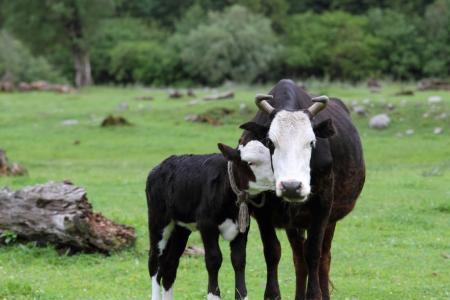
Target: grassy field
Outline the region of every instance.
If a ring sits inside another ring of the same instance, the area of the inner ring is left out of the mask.
[[[235,100],[204,102],[192,105],[188,97],[178,100],[168,99],[166,91],[140,88],[93,88],[66,95],[43,92],[0,94],[0,148],[6,149],[10,159],[24,164],[30,172],[27,177],[0,177],[0,185],[16,189],[27,185],[67,179],[86,188],[94,209],[119,222],[134,226],[138,235],[137,247],[109,256],[84,254],[72,256],[59,256],[53,248],[38,248],[32,245],[13,245],[0,248],[0,299],[149,299],[150,291],[147,264],[148,243],[146,206],[144,192],[146,175],[153,166],[171,154],[216,152],[217,141],[235,145],[241,133],[237,126],[254,115],[253,99],[255,92],[267,92],[270,86],[248,87],[232,86],[219,90],[235,89]],[[403,88],[413,89],[413,85],[384,84],[381,93],[372,94],[363,86],[312,82],[306,84],[310,91],[340,97],[348,104],[370,98],[369,117],[384,110],[387,103],[395,104],[395,109],[388,112],[392,119],[390,129],[383,131],[368,129],[368,117],[353,116],[362,136],[368,173],[365,187],[354,212],[338,224],[333,245],[332,279],[334,286],[333,299],[450,299],[450,118],[440,119],[443,112],[450,113],[450,92],[415,92],[415,96],[393,96]],[[183,257],[175,286],[175,299],[204,299],[206,292],[206,272],[202,258]],[[262,299],[265,282],[265,265],[257,225],[253,221],[248,250],[247,276],[250,299]],[[294,291],[294,275],[291,252],[284,232],[279,231],[283,252],[280,268],[280,283],[284,299],[292,300]],[[221,126],[185,122],[185,115],[206,111],[214,107],[233,108],[237,112],[224,118]],[[221,241],[224,259],[220,277],[223,299],[232,299],[234,295],[233,278],[227,242]],[[129,119],[133,126],[117,128],[100,128],[101,120],[109,113],[120,114]],[[430,95],[440,95],[444,100],[432,108],[426,101]],[[135,96],[153,95],[154,101],[137,101]],[[252,111],[248,113],[239,113],[240,103],[246,103]],[[65,119],[76,119],[80,124],[71,126],[61,125]],[[128,102],[129,110],[117,112],[118,103]],[[197,233],[190,238],[190,244],[201,244]],[[435,135],[432,130],[437,126],[445,128],[443,134]],[[197,90],[198,98],[210,92]],[[406,129],[414,129],[414,135],[405,135]]]

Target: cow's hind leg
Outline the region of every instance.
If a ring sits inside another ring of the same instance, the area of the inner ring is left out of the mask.
[[[167,242],[167,244],[162,256],[160,258],[160,263],[159,274],[161,278],[163,289],[163,293],[162,300],[173,300],[173,284],[175,280],[180,258],[186,246],[189,236],[191,232],[183,227],[175,226],[175,227]]]
[[[242,299],[247,299],[247,292],[245,278],[246,253],[246,249],[248,230],[242,234],[238,234],[234,240],[230,242],[231,254],[231,260],[232,264],[235,274],[235,299],[241,300]]]
[[[337,223],[333,223],[328,226],[325,232],[322,248],[321,261],[320,260],[319,275],[320,284],[322,295],[322,300],[330,300],[329,283],[329,276],[331,260],[331,246],[335,228],[336,224]]]
[[[305,299],[306,295],[306,288],[307,276],[308,272],[304,254],[305,230],[301,229],[286,229],[287,236],[291,246],[293,254],[293,258],[296,276],[296,285],[295,300],[301,300]]]
[[[205,262],[208,273],[208,291],[207,300],[220,300],[220,291],[218,283],[218,273],[221,266],[222,260],[222,254],[218,243],[219,233],[218,227],[213,224],[209,226],[202,226],[200,230],[205,250]]]

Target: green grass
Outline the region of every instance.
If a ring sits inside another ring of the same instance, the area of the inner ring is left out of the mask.
[[[58,255],[53,248],[38,248],[31,245],[14,245],[0,248],[0,299],[149,299],[150,287],[146,264],[148,247],[146,206],[144,191],[145,179],[149,170],[164,158],[172,154],[216,152],[217,141],[235,145],[241,133],[237,126],[254,115],[253,97],[256,92],[267,92],[270,87],[237,87],[235,100],[205,102],[189,106],[190,99],[168,100],[164,90],[136,88],[90,88],[73,94],[63,95],[44,92],[0,94],[0,147],[6,149],[10,159],[24,164],[29,170],[28,177],[0,177],[0,185],[16,188],[48,181],[69,179],[86,188],[94,209],[119,222],[134,226],[138,235],[137,247],[109,256],[83,254],[69,257]],[[394,103],[397,109],[389,113],[393,122],[388,130],[378,132],[367,128],[368,118],[353,116],[363,139],[367,169],[366,185],[354,211],[337,225],[333,246],[332,278],[335,288],[332,295],[336,299],[450,299],[450,120],[439,120],[434,117],[442,112],[450,113],[450,92],[416,92],[414,96],[393,96],[402,87],[397,84],[385,84],[380,94],[370,94],[364,86],[312,82],[307,84],[311,92],[324,93],[342,98],[347,103],[370,98],[374,106],[369,109],[369,116],[384,111],[383,103]],[[206,272],[202,258],[182,257],[175,286],[175,299],[204,299],[206,292]],[[265,282],[265,265],[258,231],[253,221],[248,250],[247,276],[250,299],[262,299]],[[283,252],[280,268],[280,283],[284,299],[293,299],[294,275],[291,252],[284,232],[279,231]],[[223,119],[224,125],[216,127],[183,121],[186,115],[206,111],[214,107],[234,108],[238,112]],[[234,295],[233,278],[227,242],[221,241],[225,259],[219,276],[223,299],[232,299]],[[134,126],[118,128],[99,128],[102,118],[110,113],[118,114],[116,106],[126,100],[131,108],[122,113]],[[428,118],[421,117],[429,108],[427,97],[440,94],[444,100]],[[247,103],[252,110],[250,114],[239,114],[239,103]],[[146,94],[152,94],[156,100],[149,102],[133,99]],[[61,121],[76,118],[80,124],[73,126],[62,126]],[[432,133],[434,126],[444,127],[444,133],[438,136]],[[410,128],[416,130],[413,136],[396,136]],[[192,234],[190,244],[200,244],[199,234]],[[198,90],[198,97],[203,96],[206,92]]]

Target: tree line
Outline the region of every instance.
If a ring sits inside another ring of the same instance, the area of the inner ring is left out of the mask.
[[[25,0],[0,0],[0,76],[16,81],[42,79],[56,81],[73,81],[77,86],[112,83],[119,84],[139,83],[153,85],[192,84],[220,84],[228,80],[247,83],[263,82],[284,77],[316,77],[337,80],[359,81],[371,77],[389,77],[396,80],[415,79],[423,77],[448,77],[450,72],[450,0],[390,0],[233,0],[223,1],[211,0],[57,0],[29,1]]]

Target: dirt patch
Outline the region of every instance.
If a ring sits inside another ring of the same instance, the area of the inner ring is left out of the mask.
[[[203,113],[194,115],[189,115],[185,117],[185,120],[191,122],[206,123],[211,125],[216,126],[222,125],[222,122],[223,118],[236,112],[232,109],[224,108],[213,108]]]
[[[128,126],[132,125],[128,120],[121,116],[117,116],[109,115],[102,121],[101,126],[102,127],[121,126]]]

